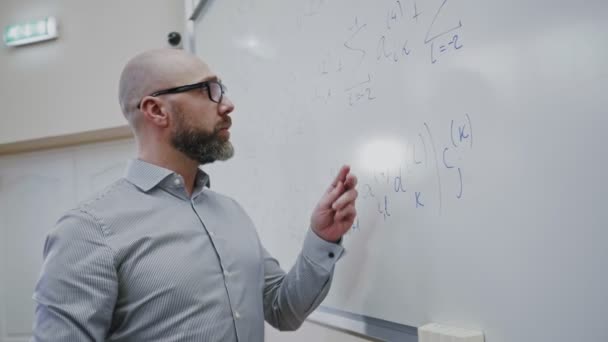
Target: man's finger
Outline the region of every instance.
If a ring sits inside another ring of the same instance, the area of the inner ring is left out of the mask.
[[[336,213],[335,219],[339,221],[347,220],[348,219],[353,219],[356,215],[356,210],[355,205],[356,204],[352,203],[347,206],[341,210]]]
[[[337,185],[327,193],[323,196],[319,204],[321,208],[330,208],[332,205],[340,196],[344,191],[344,185],[342,181],[338,181]]]
[[[354,174],[350,173],[349,173],[346,178],[345,182],[345,188],[347,189],[351,189],[355,188],[358,182],[358,180],[356,176]]]
[[[329,188],[327,192],[329,192],[334,188],[335,188],[340,181],[344,183],[346,180],[347,174],[348,174],[350,170],[350,166],[346,165],[343,165]]]
[[[354,203],[358,195],[358,191],[355,189],[351,189],[345,192],[332,203],[332,209],[336,210],[336,211],[340,210],[345,207],[351,203]]]

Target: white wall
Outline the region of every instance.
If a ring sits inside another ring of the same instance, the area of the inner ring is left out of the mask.
[[[128,59],[137,53],[149,48],[167,46],[166,37],[170,31],[184,31],[184,10],[183,1],[171,0],[136,0],[122,1],[116,0],[94,1],[68,0],[43,1],[28,0],[1,0],[0,5],[0,27],[52,15],[58,18],[60,36],[58,40],[16,48],[0,47],[0,102],[2,106],[0,113],[0,144],[121,126],[126,123],[121,114],[117,98],[118,79],[122,68]]]
[[[5,156],[0,156],[0,342],[24,342],[30,339],[34,315],[34,303],[32,296],[41,269],[44,241],[46,234],[62,214],[93,193],[100,190],[123,174],[127,158],[135,153],[133,140],[122,140],[105,143]]]

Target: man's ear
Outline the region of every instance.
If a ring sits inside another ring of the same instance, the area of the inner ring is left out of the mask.
[[[143,98],[141,102],[141,110],[145,119],[155,125],[159,127],[167,127],[169,124],[169,117],[168,113],[162,104],[161,100],[157,98],[148,96]]]

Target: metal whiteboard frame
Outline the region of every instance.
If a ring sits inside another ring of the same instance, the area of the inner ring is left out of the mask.
[[[195,34],[194,25],[195,27],[195,22],[200,16],[208,2],[208,0],[184,0],[185,16],[185,22],[186,20],[185,29],[185,50],[189,52],[194,54],[196,53]]]
[[[418,342],[417,328],[368,316],[362,315],[323,306],[319,306],[307,319],[306,321],[348,334],[378,341],[387,341]],[[184,49],[192,54],[196,54],[195,33],[195,23],[201,16],[209,0],[184,0],[186,26]]]
[[[353,313],[337,309],[324,306],[319,306],[307,319],[307,321],[336,330],[350,334],[378,341],[418,342],[418,337],[417,328],[372,317]]]

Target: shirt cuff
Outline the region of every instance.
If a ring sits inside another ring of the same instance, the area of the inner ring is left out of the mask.
[[[327,272],[331,272],[334,265],[344,253],[344,248],[339,244],[326,241],[320,237],[311,229],[309,229],[304,241],[303,250],[303,255],[309,260],[325,269]]]

